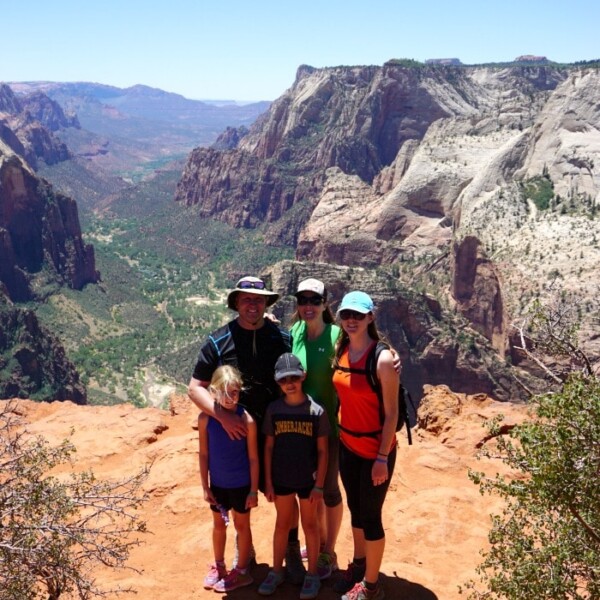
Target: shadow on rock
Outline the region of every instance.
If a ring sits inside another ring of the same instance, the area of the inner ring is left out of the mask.
[[[419,584],[407,580],[400,577],[395,573],[392,575],[384,575],[381,580],[384,587],[385,595],[386,599],[395,600],[438,600],[438,596],[429,589]]]

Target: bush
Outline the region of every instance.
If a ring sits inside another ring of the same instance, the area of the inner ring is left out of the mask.
[[[145,498],[140,488],[147,472],[143,471],[127,479],[114,482],[97,480],[92,472],[72,473],[69,478],[61,479],[49,474],[53,468],[70,462],[74,447],[67,441],[53,448],[42,438],[28,440],[17,430],[13,403],[4,403],[0,411],[0,600],[57,600],[64,595],[86,599],[115,592],[132,590],[102,590],[94,584],[93,569],[99,565],[115,568],[125,568],[130,549],[141,543],[137,534],[145,532],[145,524],[135,513]]]
[[[537,176],[526,181],[523,185],[523,191],[526,198],[531,199],[539,210],[546,210],[550,207],[550,203],[554,195],[554,189],[552,181],[548,178],[543,176]]]
[[[486,479],[481,473],[471,473],[471,478],[480,485],[482,492],[498,494],[507,501],[502,515],[494,517],[489,539],[492,546],[478,570],[487,591],[476,591],[472,581],[468,586],[474,591],[468,598],[530,600],[591,599],[600,597],[600,387],[597,379],[586,379],[579,375],[570,378],[560,393],[541,396],[534,400],[535,419],[513,429],[510,439],[499,438],[499,448],[504,462],[513,468],[518,475],[511,478]]]
[[[535,396],[531,401],[532,419],[512,429],[509,439],[499,434],[497,421],[489,424],[491,434],[498,437],[498,450],[504,463],[511,467],[513,475],[488,478],[483,473],[471,472],[469,477],[480,486],[481,493],[497,494],[506,501],[502,514],[494,516],[489,538],[491,546],[478,570],[480,581],[466,584],[470,599],[506,600],[590,600],[600,598],[600,381],[591,368],[591,364],[576,343],[576,328],[572,319],[573,308],[562,300],[548,310],[536,305],[527,329],[528,337],[521,350],[541,363],[541,358],[554,357],[560,361],[546,368],[551,386],[559,386],[556,392]],[[571,365],[571,373],[565,373],[565,362]]]

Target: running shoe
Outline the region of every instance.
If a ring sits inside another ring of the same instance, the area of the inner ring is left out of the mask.
[[[385,596],[381,585],[378,583],[375,590],[369,590],[362,581],[355,585],[352,589],[342,596],[340,600],[383,600]]]
[[[365,574],[366,565],[357,565],[353,562],[350,562],[346,571],[342,575],[342,577],[335,582],[333,586],[334,591],[338,593],[345,593],[352,589],[357,583],[361,582]]]
[[[258,593],[265,596],[274,594],[278,586],[284,581],[284,577],[283,573],[278,573],[272,570],[271,570],[263,581],[258,588]]]
[[[205,589],[211,589],[222,579],[227,575],[226,567],[224,563],[218,563],[214,562],[210,567],[209,571],[205,577],[203,584]]]
[[[304,579],[302,587],[299,596],[300,600],[305,600],[312,599],[316,598],[319,592],[321,586],[320,579],[317,573],[316,575],[307,574]]]
[[[339,568],[337,560],[337,556],[335,552],[330,553],[328,552],[321,552],[318,557],[317,568],[319,576],[321,580],[329,578],[333,572],[338,570]]]
[[[217,592],[228,592],[241,587],[247,586],[253,583],[253,578],[247,572],[243,573],[235,567],[230,573],[216,583],[212,588]]]

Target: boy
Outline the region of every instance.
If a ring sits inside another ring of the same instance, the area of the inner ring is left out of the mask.
[[[299,499],[301,521],[306,540],[308,559],[308,569],[300,594],[301,600],[315,598],[320,588],[320,580],[317,568],[319,549],[319,531],[317,517],[317,507],[322,497],[323,487],[327,466],[329,423],[325,409],[302,391],[302,384],[306,376],[303,366],[297,357],[290,353],[279,356],[275,366],[275,379],[284,395],[268,406],[263,424],[263,432],[266,436],[264,453],[265,467],[265,495],[268,501],[275,502],[277,514],[273,542],[273,568],[259,587],[258,592],[263,595],[271,595],[284,580],[283,565],[288,533],[292,521],[296,495]]]

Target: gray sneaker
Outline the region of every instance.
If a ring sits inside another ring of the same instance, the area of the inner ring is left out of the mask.
[[[302,585],[306,574],[306,570],[303,564],[301,554],[300,545],[298,541],[293,543],[289,543],[286,549],[285,558],[286,572],[288,581],[295,585]]]
[[[346,571],[342,573],[342,576],[334,583],[333,588],[335,592],[343,594],[351,590],[357,583],[361,582],[365,574],[366,566],[365,564],[360,566],[355,564],[354,562],[350,562]]]

